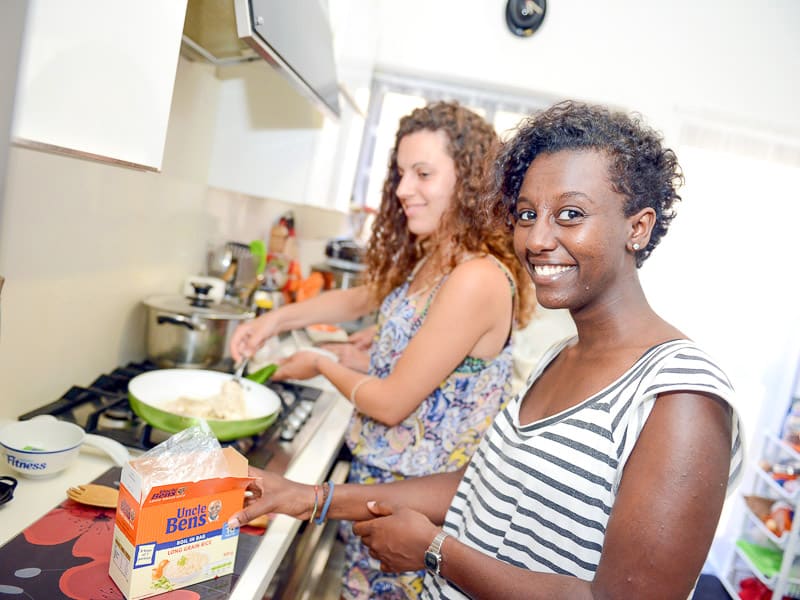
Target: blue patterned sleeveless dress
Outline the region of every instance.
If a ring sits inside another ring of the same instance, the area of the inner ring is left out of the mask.
[[[485,432],[511,393],[512,363],[511,335],[506,345],[492,361],[467,356],[457,367],[401,424],[388,427],[355,410],[345,440],[353,456],[348,482],[367,484],[389,482],[410,477],[457,470],[468,462]],[[411,339],[422,325],[432,301],[446,279],[442,278],[427,296],[408,293],[413,274],[405,283],[391,292],[384,300],[379,311],[377,333],[370,350],[370,374],[380,378],[388,376]],[[346,555],[342,594],[348,600],[375,598],[390,599],[416,599],[421,592],[424,571],[398,574],[380,572],[380,562],[368,556],[368,550],[352,532],[352,523],[343,521],[339,530],[346,546]],[[513,280],[506,266],[492,257],[506,275],[514,297],[515,291]]]

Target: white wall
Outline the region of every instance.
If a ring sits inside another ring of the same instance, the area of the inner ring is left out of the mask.
[[[218,83],[209,67],[180,61],[162,174],[143,172],[15,147],[11,148],[0,233],[0,271],[7,279],[3,294],[3,326],[0,341],[0,418],[12,417],[56,399],[73,385],[87,385],[99,374],[129,360],[143,359],[144,315],[141,300],[149,294],[177,292],[184,277],[204,268],[205,241],[216,225],[207,207],[206,180],[212,140]]]
[[[614,0],[602,3],[568,0],[549,3],[543,27],[530,38],[517,38],[507,30],[504,19],[505,0],[466,0],[456,5],[418,0],[381,0],[377,61],[379,68],[504,88],[524,89],[535,95],[555,99],[573,97],[642,112],[649,123],[665,133],[669,146],[686,151],[687,184],[673,229],[641,272],[652,303],[687,333],[708,344],[730,368],[735,384],[738,379],[756,404],[785,402],[758,388],[769,384],[769,365],[800,337],[793,307],[798,291],[792,214],[798,199],[790,170],[764,174],[761,186],[750,161],[760,148],[782,150],[785,168],[800,167],[800,3],[790,0],[751,3],[740,0],[677,0],[667,3],[636,0]],[[703,156],[687,133],[688,127],[714,129],[724,137],[739,137],[747,159],[716,153],[713,163]],[[745,204],[731,206],[730,198],[746,198]]]
[[[504,19],[505,0],[465,0],[456,4],[423,0],[381,0],[381,20],[377,64],[385,68],[398,68],[436,77],[459,78],[489,85],[510,86],[561,98],[569,97],[609,103],[635,109],[656,119],[657,126],[668,129],[675,109],[698,109],[750,121],[782,131],[787,127],[800,134],[800,81],[796,75],[800,70],[800,4],[794,0],[771,0],[767,2],[747,2],[743,0],[675,0],[667,3],[650,0],[611,0],[604,2],[565,0],[549,3],[543,27],[530,38],[518,38],[507,31]]]

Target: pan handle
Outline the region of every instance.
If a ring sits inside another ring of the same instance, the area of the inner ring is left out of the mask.
[[[115,463],[119,466],[124,466],[128,461],[130,457],[128,449],[120,443],[113,439],[94,434],[86,434],[84,441],[85,446],[90,446],[108,454]]]
[[[205,323],[194,322],[190,319],[182,315],[167,315],[159,314],[156,319],[158,324],[161,325],[167,323],[178,326],[183,326],[192,331],[206,331],[207,327]]]

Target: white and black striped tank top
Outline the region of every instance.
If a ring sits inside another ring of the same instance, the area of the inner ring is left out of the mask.
[[[676,391],[696,391],[712,394],[734,406],[729,491],[736,485],[743,467],[743,439],[732,386],[720,368],[690,340],[675,340],[653,347],[622,376],[596,395],[561,413],[524,426],[519,426],[519,405],[524,391],[497,416],[469,465],[445,519],[444,530],[469,545],[504,562],[535,571],[571,575],[584,580],[592,580],[599,561],[606,530],[622,472],[658,394]],[[444,579],[425,575],[425,598],[465,598]],[[529,379],[527,388],[542,373],[547,365],[571,340],[565,340],[549,349]]]

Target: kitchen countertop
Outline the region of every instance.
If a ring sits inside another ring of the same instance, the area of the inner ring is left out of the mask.
[[[4,544],[48,512],[66,498],[66,491],[69,487],[87,483],[104,473],[114,464],[109,457],[92,448],[84,446],[75,462],[64,471],[50,478],[40,479],[27,478],[11,470],[4,462],[0,463],[0,475],[12,475],[19,481],[13,500],[0,507],[0,545]],[[302,451],[294,460],[286,473],[287,478],[304,483],[319,483],[326,476],[337,454],[349,421],[353,406],[323,378],[318,377],[301,383],[334,392],[337,397],[324,423]],[[261,599],[300,526],[300,521],[280,514],[272,520],[250,561],[231,594],[231,600],[256,600]],[[329,462],[320,461],[319,456],[330,456]]]

